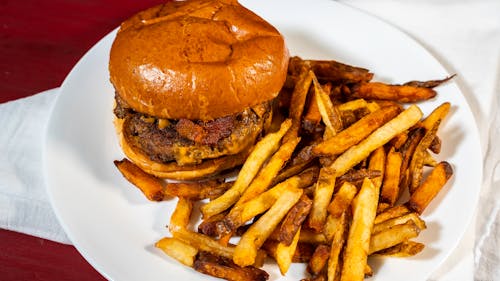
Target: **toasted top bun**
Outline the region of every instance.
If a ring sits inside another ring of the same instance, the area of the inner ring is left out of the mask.
[[[136,111],[160,118],[210,120],[238,112],[276,97],[285,80],[289,56],[283,37],[274,27],[252,12],[233,0],[192,0],[190,1],[174,1],[140,12],[122,24],[111,49],[109,67],[111,81],[121,98]]]

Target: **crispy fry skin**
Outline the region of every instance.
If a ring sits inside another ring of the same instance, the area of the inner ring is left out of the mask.
[[[312,206],[312,200],[307,197],[306,195],[302,195],[297,203],[290,210],[283,220],[280,226],[279,231],[279,241],[285,245],[289,246],[293,241],[303,222],[306,218]]]
[[[379,193],[379,191],[369,179],[365,179],[361,189],[353,202],[353,218],[349,233],[345,250],[344,258],[341,276],[341,281],[362,280],[364,279],[364,270],[367,263],[367,256],[370,245],[370,240],[371,232],[376,213]]]
[[[395,107],[389,107],[383,108],[367,115],[349,127],[342,131],[332,138],[317,145],[313,148],[313,153],[317,155],[337,155],[344,152],[351,147],[359,143],[377,129],[400,113],[400,108],[393,106]]]
[[[417,254],[423,250],[425,246],[424,244],[412,241],[406,241],[401,243],[383,250],[374,253],[374,255],[377,255],[393,257],[408,257],[413,256]]]
[[[403,84],[404,85],[409,86],[416,87],[433,88],[438,86],[452,79],[457,75],[455,74],[452,75],[447,77],[443,79],[438,80],[418,81],[410,81]]]
[[[253,264],[256,258],[257,252],[265,241],[277,226],[281,220],[299,199],[303,193],[303,189],[291,188],[283,192],[280,197],[267,212],[263,215],[250,227],[246,233],[244,233],[234,251],[233,261],[240,266],[245,266]]]
[[[407,206],[418,213],[421,214],[432,200],[442,188],[453,174],[453,170],[450,164],[444,161],[438,164],[431,172],[425,180],[413,193],[408,201]]]
[[[400,180],[400,176],[402,160],[402,156],[400,152],[395,151],[394,147],[392,147],[387,156],[386,168],[385,169],[386,175],[384,178],[382,187],[381,192],[381,198],[383,202],[387,202],[390,206],[394,205],[400,194],[399,184]]]
[[[320,171],[319,177],[315,187],[312,208],[309,214],[309,217],[307,222],[309,227],[317,231],[318,232],[322,231],[327,215],[327,207],[331,200],[335,186],[335,182],[336,178],[334,170],[328,167],[323,167]]]
[[[281,242],[277,245],[276,254],[276,261],[279,267],[280,271],[280,273],[284,276],[288,270],[293,260],[293,257],[297,247],[300,235],[300,227],[301,229],[300,225],[299,227],[292,238],[291,244],[287,245],[285,243]]]
[[[162,239],[155,243],[155,247],[159,248],[169,256],[177,260],[183,264],[187,266],[192,267],[194,263],[195,258],[198,253],[198,249],[187,244],[175,238],[166,237]]]
[[[375,234],[371,236],[369,251],[369,254],[388,248],[418,236],[420,230],[411,219],[405,223],[397,225],[383,231]]]
[[[303,60],[299,57],[292,57],[289,62],[289,73],[294,76],[298,74],[303,64],[308,64],[321,81],[327,81],[344,83],[356,83],[370,81],[374,75],[368,71],[369,70],[344,64],[331,60],[326,61],[320,60]]]
[[[309,132],[314,132],[316,128],[319,124],[321,120],[321,115],[317,102],[317,98],[315,94],[314,94],[310,96],[310,98],[306,112],[303,118],[302,125],[303,128]],[[322,84],[322,88],[325,93],[329,95],[330,92],[332,87],[331,83],[327,83],[323,85]]]
[[[330,167],[339,175],[343,174],[367,157],[372,151],[385,144],[398,134],[406,130],[419,121],[422,116],[422,113],[418,107],[413,104],[404,111],[394,118],[380,127],[358,144],[350,148],[337,158]]]
[[[313,275],[316,275],[320,273],[327,263],[328,259],[330,255],[330,247],[326,245],[318,245],[315,250],[309,262],[307,267],[307,271]]]
[[[253,267],[240,267],[236,265],[229,259],[212,255],[212,254],[205,252],[201,252],[192,266],[195,270],[205,274],[224,279],[234,281],[263,281],[268,280],[269,276],[266,272],[260,269]]]
[[[202,221],[198,226],[198,232],[207,235],[211,237],[215,237],[219,235],[218,231],[217,230],[217,223],[221,221],[227,214],[228,213],[224,212],[203,220]]]
[[[278,147],[281,140],[292,124],[292,120],[288,119],[282,123],[280,130],[275,133],[270,133],[257,143],[245,162],[239,173],[237,180],[232,187],[219,197],[202,206],[201,211],[204,217],[209,217],[217,214],[227,209],[237,202],[245,190],[254,178],[265,161]]]
[[[409,86],[410,85],[390,85],[378,82],[370,82],[366,83],[359,84],[353,87],[352,97],[356,98],[373,99],[388,100],[400,102],[404,103],[421,101],[430,99],[436,96],[436,91],[430,88]]]
[[[417,213],[409,213],[398,217],[387,220],[378,224],[375,224],[372,231],[372,235],[386,230],[396,225],[403,224],[409,221],[413,221],[417,227],[421,230],[422,230],[426,229],[426,225],[424,221],[419,217]]]
[[[311,258],[316,247],[317,246],[309,243],[300,242],[300,238],[292,258],[292,263],[308,263]],[[270,236],[262,246],[262,249],[271,257],[276,260],[276,253],[277,247],[280,242],[276,240],[272,240]]]
[[[384,176],[385,172],[386,154],[383,145],[372,152],[371,156],[370,154],[368,169],[374,171],[378,171],[380,172],[380,176],[372,178],[371,180],[374,185],[376,189],[380,189]]]
[[[343,125],[341,115],[338,109],[334,107],[332,102],[328,94],[324,92],[322,87],[317,80],[316,76],[313,76],[314,93],[315,95],[317,104],[322,120],[326,127],[325,130],[325,134],[327,139],[335,135],[343,129]]]
[[[352,184],[348,182],[344,182],[338,191],[337,191],[328,207],[328,211],[331,216],[338,218],[345,212],[350,205],[357,192],[357,187]]]
[[[342,266],[341,262],[342,262],[340,254],[343,247],[344,247],[346,235],[344,234],[348,231],[347,216],[344,212],[339,219],[335,221],[336,226],[331,236],[331,244],[328,263],[327,268],[327,275],[328,281],[332,281],[338,279]]]
[[[162,180],[145,172],[137,166],[125,158],[120,161],[116,160],[114,162],[115,165],[125,178],[131,183],[141,190],[147,199],[153,201],[162,201],[164,197],[164,189]]]
[[[377,170],[370,170],[365,168],[362,168],[358,169],[352,169],[337,179],[336,184],[336,189],[340,186],[345,182],[349,182],[357,186],[361,186],[362,182],[364,178],[368,178],[372,179],[376,177],[380,177],[381,176],[381,172]]]

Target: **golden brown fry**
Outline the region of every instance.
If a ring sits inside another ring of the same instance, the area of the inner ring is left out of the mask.
[[[432,113],[422,121],[422,126],[427,130],[431,130],[434,126],[436,123],[441,121],[446,117],[449,112],[451,105],[449,102],[444,102],[439,106],[435,109],[434,109]]]
[[[178,229],[172,232],[173,237],[178,239],[202,251],[209,252],[222,257],[231,258],[233,257],[235,246],[225,246],[221,245],[218,241],[206,235],[195,232],[190,231],[186,229]]]
[[[373,99],[388,100],[406,103],[411,102],[416,102],[430,99],[436,96],[436,92],[433,89],[421,87],[417,87],[405,85],[390,85],[379,82],[370,82],[356,85],[353,89],[352,97],[356,98]]]
[[[328,213],[335,218],[339,218],[347,209],[350,205],[357,192],[357,187],[352,184],[348,182],[344,182],[338,191],[337,191],[328,207]]]
[[[240,197],[256,175],[263,164],[272,153],[277,150],[281,139],[290,128],[293,122],[289,119],[282,123],[280,130],[277,132],[268,134],[255,145],[252,151],[243,165],[233,186],[222,195],[206,204],[201,207],[201,212],[205,218],[215,215],[222,212],[230,207],[239,200]]]
[[[359,143],[372,133],[397,115],[400,111],[398,107],[386,107],[369,114],[364,117],[332,138],[317,145],[313,148],[313,153],[319,155],[337,155],[344,152],[351,147]]]
[[[378,224],[375,224],[372,231],[372,235],[386,230],[396,225],[403,224],[409,221],[413,221],[417,227],[421,230],[422,230],[426,229],[426,225],[424,221],[419,217],[417,213],[410,213],[402,216],[390,219],[385,221]]]
[[[245,267],[243,268],[236,265],[229,259],[212,255],[211,253],[201,252],[194,263],[193,268],[197,271],[205,274],[224,279],[234,281],[264,281],[268,279],[269,275],[263,270],[253,267]]]
[[[314,132],[319,124],[321,120],[321,114],[318,107],[316,95],[311,95],[310,98],[306,112],[303,118],[303,121],[302,126],[306,131],[310,132]],[[330,82],[326,84],[322,85],[323,91],[327,94],[331,92],[331,90],[332,86]]]
[[[421,214],[432,200],[442,188],[453,174],[453,170],[450,164],[444,161],[438,164],[431,172],[422,184],[412,193],[408,202],[406,206],[420,214]]]
[[[298,189],[300,180],[298,176],[294,176],[263,193],[249,201],[233,208],[231,210],[227,216],[217,225],[218,230],[221,235],[227,234],[235,231],[237,228],[257,215],[262,213],[269,209],[283,193],[289,190]]]
[[[371,170],[363,168],[359,168],[361,169],[352,169],[343,175],[339,177],[336,183],[336,188],[340,186],[345,182],[349,182],[357,186],[361,186],[363,180],[366,178],[372,179],[376,177],[380,177],[381,176],[381,172],[377,170]]]
[[[424,156],[424,161],[423,163],[425,166],[434,167],[439,163],[437,161],[427,150]]]
[[[207,235],[211,237],[215,237],[219,235],[219,234],[217,230],[217,223],[221,221],[227,214],[228,213],[224,212],[203,220],[201,222],[198,226],[198,232]]]
[[[114,162],[115,165],[125,178],[131,183],[141,190],[146,197],[148,199],[152,201],[162,201],[164,197],[164,189],[162,180],[152,175],[148,174],[141,169],[129,160],[125,158],[120,161],[116,160]]]
[[[170,232],[172,233],[181,229],[186,229],[189,223],[192,210],[193,206],[193,202],[192,200],[181,197],[178,200],[178,201],[175,209],[171,216],[169,225],[168,227]]]
[[[224,193],[228,189],[229,189],[234,182],[226,182],[222,183],[216,180],[208,180],[210,181],[194,182],[189,182],[167,183],[165,189],[165,194],[171,196],[181,197],[188,198],[194,200],[200,200],[208,198],[212,199],[217,197]]]
[[[322,231],[327,215],[327,208],[329,203],[330,203],[335,186],[336,175],[334,170],[328,167],[324,167],[320,169],[319,177],[315,187],[312,209],[309,214],[308,222],[308,226],[318,232]]]
[[[347,222],[347,215],[344,213],[336,222],[336,226],[331,237],[331,244],[329,257],[327,269],[327,275],[328,281],[332,281],[337,279],[340,272],[342,266],[340,262],[341,257],[340,256],[341,251],[344,246],[346,233],[348,227]]]
[[[312,244],[300,242],[300,237],[296,248],[292,258],[292,263],[308,263],[312,256],[316,246]],[[276,252],[279,242],[280,241],[272,240],[270,236],[262,246],[262,249],[271,257],[276,260]]]
[[[309,262],[307,267],[307,271],[313,275],[316,275],[320,273],[323,269],[327,263],[328,259],[330,255],[330,247],[326,245],[318,245],[315,250]]]
[[[264,242],[266,240],[286,214],[300,198],[303,192],[303,189],[291,188],[284,191],[279,198],[269,210],[263,215],[244,233],[234,251],[233,261],[240,266],[246,266],[254,263],[258,251]]]
[[[364,273],[365,277],[369,277],[373,276],[373,271],[371,267],[367,264],[365,267]]]
[[[369,159],[369,163],[368,168],[371,170],[380,172],[380,176],[371,179],[371,180],[375,187],[379,190],[382,184],[383,178],[384,178],[386,161],[386,154],[383,145],[372,152]]]
[[[364,280],[364,271],[367,261],[367,256],[370,245],[370,237],[376,213],[379,193],[378,189],[373,184],[369,179],[366,178],[361,188],[353,202],[353,218],[349,233],[345,250],[341,278],[342,281],[353,280]]]
[[[276,261],[279,267],[281,275],[285,275],[289,268],[292,262],[294,254],[296,250],[298,244],[300,233],[300,225],[299,227],[292,239],[291,243],[289,245],[285,245],[285,243],[281,242],[277,245],[276,254]]]
[[[309,91],[312,81],[314,74],[307,66],[303,66],[300,71],[300,75],[296,84],[295,85],[291,98],[289,110],[289,118],[291,118],[292,125],[284,138],[285,142],[292,138],[297,138],[301,125],[302,116],[307,95]]]
[[[411,195],[415,190],[421,183],[423,175],[423,168],[426,154],[428,153],[427,150],[435,136],[439,126],[441,120],[437,120],[437,121],[432,128],[426,132],[415,149],[415,151],[412,157],[411,161],[409,165],[409,173],[410,177],[409,182],[409,189]]]
[[[404,241],[404,242],[380,251],[374,253],[374,255],[388,256],[393,257],[408,257],[416,255],[424,249],[425,245],[421,243],[412,241]]]
[[[407,133],[406,131],[399,134],[390,141],[391,148],[392,147],[393,147],[398,150],[402,147],[407,140],[408,138],[408,131]]]
[[[340,104],[337,106],[340,111],[353,111],[361,109],[364,109],[368,107],[368,103],[366,100],[362,99],[357,99],[353,100]]]
[[[381,199],[383,202],[387,202],[390,206],[394,205],[400,194],[399,184],[400,180],[400,176],[402,160],[402,156],[400,152],[395,151],[394,146],[389,152],[387,156],[386,171],[386,175],[384,178],[382,187],[381,192]]]
[[[379,200],[379,203],[377,209],[377,215],[384,212],[385,211],[391,207],[391,205],[387,203],[381,202]]]
[[[302,195],[298,202],[295,204],[285,217],[282,222],[279,228],[279,240],[283,245],[289,246],[293,241],[295,236],[297,236],[297,242],[299,236],[296,235],[300,228],[303,222],[306,218],[312,206],[312,201],[306,195]]]
[[[319,83],[315,75],[313,75],[314,93],[316,98],[318,109],[320,113],[322,120],[326,127],[325,132],[326,140],[335,135],[343,129],[343,125],[340,113],[338,109],[334,107],[332,102],[328,94],[324,92],[322,87]]]
[[[278,173],[286,161],[288,161],[301,138],[295,138],[288,141],[281,145],[277,152],[276,152],[259,172],[245,191],[234,206],[238,206],[257,196],[266,190],[270,185],[273,179]]]
[[[307,64],[312,68],[313,72],[317,75],[319,80],[343,83],[356,83],[370,81],[374,75],[368,71],[370,70],[345,64],[332,60],[303,60],[298,57],[291,57],[289,64],[289,73],[292,75],[297,75],[302,65]]]
[[[436,154],[439,154],[441,150],[441,146],[442,144],[441,139],[436,135],[432,141],[429,147],[429,150]]]
[[[376,130],[357,145],[350,148],[338,157],[330,167],[331,168],[336,171],[337,175],[341,175],[343,174],[367,157],[372,151],[385,144],[398,134],[406,130],[419,121],[422,116],[422,113],[418,107],[412,104],[411,106],[394,118]]]
[[[411,212],[407,207],[403,205],[398,205],[400,206],[396,206],[392,207],[377,215],[375,219],[374,224],[378,224],[390,219],[402,216]]]
[[[155,247],[159,248],[169,256],[177,260],[183,264],[187,266],[192,267],[194,263],[195,258],[198,253],[198,249],[187,244],[175,238],[166,237],[162,239],[155,243]]]
[[[299,241],[299,242],[311,244],[327,244],[328,242],[324,234],[322,233],[317,233],[313,232],[310,230],[306,229],[302,229],[300,234]]]
[[[401,149],[402,157],[401,172],[401,176],[402,178],[404,174],[408,168],[409,165],[416,148],[421,140],[425,133],[425,129],[421,128],[417,128],[415,129],[410,131],[408,138],[404,145],[403,145]],[[402,185],[401,189],[404,187]]]
[[[372,235],[370,241],[369,254],[388,248],[418,236],[420,230],[412,220],[410,220],[403,224],[396,225],[386,230]]]

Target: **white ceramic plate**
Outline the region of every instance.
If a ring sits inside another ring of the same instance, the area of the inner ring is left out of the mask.
[[[83,57],[64,81],[48,127],[45,156],[47,186],[54,209],[69,237],[80,252],[100,273],[111,280],[186,280],[211,279],[179,264],[153,247],[154,242],[170,233],[165,229],[175,202],[150,203],[116,171],[112,161],[123,157],[114,131],[112,110],[114,93],[107,70],[109,50],[115,34],[114,32],[104,38]],[[248,1],[244,3],[277,27],[285,36],[292,55],[299,55],[306,58],[333,59],[368,68],[377,75],[376,80],[396,83],[400,82],[441,78],[450,74],[421,46],[402,32],[377,19],[349,7],[327,0],[302,1],[298,0]],[[422,232],[418,240],[426,244],[425,250],[415,257],[400,259],[369,259],[375,273],[374,280],[425,280],[443,262],[459,241],[471,217],[477,201],[482,171],[480,144],[474,119],[464,97],[455,83],[451,82],[439,88],[438,98],[420,105],[426,114],[443,101],[450,101],[453,106],[439,133],[443,141],[443,149],[439,157],[452,163],[456,174],[423,214],[429,228]],[[276,266],[266,266],[272,280],[300,280],[304,275],[304,266],[293,265],[286,278],[280,276]]]

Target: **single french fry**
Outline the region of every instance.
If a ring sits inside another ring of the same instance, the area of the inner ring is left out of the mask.
[[[437,161],[427,150],[424,156],[424,161],[423,163],[425,166],[434,167],[439,163]]]
[[[392,207],[377,215],[375,219],[374,224],[378,224],[390,219],[402,216],[411,212],[405,205],[398,205],[400,206],[396,206]]]
[[[258,251],[264,242],[266,240],[286,214],[300,198],[303,192],[303,189],[291,188],[282,193],[280,197],[268,211],[263,215],[244,233],[234,251],[233,261],[240,266],[247,266],[254,263]]]
[[[233,257],[235,246],[225,246],[221,245],[218,241],[210,237],[200,233],[190,231],[186,229],[176,229],[172,234],[174,238],[178,239],[202,251],[209,252],[222,257],[231,258]]]
[[[372,152],[369,159],[369,164],[368,166],[369,170],[378,171],[380,171],[380,176],[371,179],[372,182],[376,188],[376,189],[380,189],[384,176],[385,172],[386,160],[386,154],[383,145]]]
[[[159,248],[169,256],[177,260],[183,264],[187,266],[192,267],[194,263],[195,258],[198,253],[198,249],[187,244],[175,238],[166,237],[158,241],[155,245],[155,247]]]
[[[282,167],[285,162],[289,160],[295,148],[299,142],[301,138],[294,138],[284,143],[259,172],[245,191],[234,206],[238,206],[257,196],[266,190],[270,185],[273,179],[278,173]]]
[[[373,234],[371,237],[369,251],[368,253],[371,254],[381,250],[386,249],[393,246],[418,236],[420,230],[412,220],[408,220],[405,224],[401,224],[397,225],[378,233]]]
[[[363,109],[368,107],[368,103],[366,100],[362,99],[356,99],[338,105],[338,109],[341,111],[352,111],[360,109]]]
[[[398,150],[402,147],[407,140],[408,138],[408,131],[407,133],[406,131],[399,134],[390,141],[391,148],[392,147],[393,147]]]
[[[427,152],[427,150],[429,147],[436,134],[440,122],[439,119],[432,129],[427,131],[421,140],[416,148],[411,160],[409,167],[409,173],[410,177],[409,182],[409,189],[411,195],[414,191],[421,183],[423,175],[423,168]]]
[[[444,102],[439,106],[435,109],[434,109],[432,113],[422,121],[422,126],[427,130],[431,130],[437,122],[442,120],[446,117],[449,112],[451,105],[449,102]]]
[[[352,97],[356,98],[373,99],[388,100],[406,103],[411,102],[416,102],[430,99],[436,96],[436,91],[430,88],[409,86],[407,85],[390,85],[379,82],[369,82],[360,84],[354,87]]]
[[[316,245],[305,243],[300,242],[300,238],[292,258],[292,263],[308,263],[311,258],[316,247]],[[269,256],[276,260],[276,251],[277,247],[280,242],[275,240],[268,238],[262,246],[262,248],[267,254]]]
[[[300,234],[299,241],[299,242],[311,244],[327,244],[328,242],[324,234],[322,233],[316,233],[310,230],[306,229],[302,229]]]
[[[217,226],[218,232],[222,235],[233,232],[240,226],[257,215],[262,213],[269,209],[284,192],[291,189],[297,189],[300,181],[298,176],[294,176],[263,193],[249,201],[233,208],[229,213]]]
[[[327,277],[328,281],[332,281],[337,279],[341,269],[341,265],[339,261],[341,259],[340,254],[345,242],[345,233],[347,230],[347,223],[346,214],[344,213],[339,219],[336,226],[331,239],[331,244],[329,258],[327,268]]]
[[[296,250],[298,243],[300,235],[300,225],[299,228],[296,232],[292,239],[291,243],[288,245],[284,244],[286,243],[281,242],[277,245],[276,254],[276,261],[279,267],[281,274],[284,276],[287,272],[292,262],[294,254]]]
[[[193,203],[194,202],[189,199],[181,197],[178,200],[178,201],[175,209],[171,216],[169,225],[168,227],[170,232],[172,233],[181,229],[186,229],[189,223],[191,214],[192,213]]]
[[[414,155],[415,150],[425,133],[425,129],[420,127],[414,129],[409,132],[407,140],[400,150],[402,154],[402,160],[400,176],[400,182],[407,171],[407,170],[413,155]],[[401,190],[406,187],[404,183],[402,183],[400,188]]]
[[[418,213],[421,214],[442,188],[453,174],[453,170],[450,164],[444,161],[438,164],[431,172],[422,184],[412,193],[408,202],[407,201],[407,206]]]
[[[284,138],[285,142],[292,138],[297,138],[301,126],[301,122],[307,95],[313,79],[314,73],[306,66],[301,67],[299,78],[295,86],[291,98],[289,110],[289,117],[292,123],[290,129]]]
[[[187,198],[193,200],[202,200],[208,198],[212,199],[217,197],[224,193],[228,189],[232,186],[233,182],[226,182],[222,183],[216,180],[208,180],[210,181],[196,182],[185,182],[167,183],[165,187],[165,194],[171,196],[182,197]]]
[[[382,175],[381,171],[377,170],[372,170],[364,168],[359,168],[361,169],[352,169],[345,173],[344,175],[340,176],[336,182],[337,187],[336,188],[340,186],[345,182],[349,182],[357,186],[361,186],[362,182],[365,178],[373,179],[374,178],[379,177]]]
[[[416,87],[433,88],[438,86],[450,80],[456,76],[456,74],[453,74],[453,75],[446,77],[443,79],[438,80],[418,81],[410,81],[403,84],[404,85]]]
[[[383,202],[387,202],[391,206],[393,206],[399,197],[400,193],[399,185],[402,160],[402,156],[400,152],[395,151],[394,147],[392,147],[387,156],[387,161],[385,170],[386,174],[384,178],[383,183],[381,190],[381,198]]]
[[[164,188],[162,180],[152,175],[148,174],[141,169],[129,160],[125,158],[119,161],[115,159],[114,163],[115,165],[121,173],[126,179],[140,190],[145,196],[148,200],[155,201],[162,201],[164,197]]]
[[[369,277],[373,276],[373,271],[371,267],[367,264],[365,267],[364,273],[365,277]]]
[[[326,245],[318,245],[315,250],[309,262],[307,267],[307,271],[313,275],[316,275],[320,273],[326,265],[330,255],[330,247]]]
[[[212,276],[228,280],[237,281],[263,281],[268,279],[269,275],[265,271],[255,267],[250,266],[248,267],[240,267],[236,265],[229,259],[212,255],[211,253],[201,252],[198,257],[194,262],[193,267],[196,271]]]
[[[353,280],[364,280],[364,270],[367,263],[367,255],[370,248],[370,240],[371,232],[376,213],[378,201],[379,192],[377,189],[369,179],[366,178],[361,188],[353,202],[353,218],[349,233],[345,250],[341,278],[342,281]]]
[[[402,216],[390,219],[385,221],[378,224],[375,224],[372,231],[372,235],[386,230],[396,225],[403,224],[409,221],[413,221],[417,227],[421,230],[422,230],[426,229],[426,225],[424,221],[419,217],[417,213],[413,213],[406,214]]]
[[[292,120],[288,119],[282,123],[279,131],[274,133],[270,133],[257,143],[252,151],[243,165],[233,186],[222,195],[206,204],[201,207],[201,211],[204,217],[209,217],[222,212],[230,207],[239,200],[240,197],[256,175],[263,164],[274,151],[276,151],[281,140],[292,124]]]
[[[321,114],[318,107],[316,95],[311,95],[310,98],[309,102],[305,115],[304,114],[302,125],[305,130],[310,132],[314,132],[314,131],[319,124],[321,120]],[[331,92],[331,87],[333,86],[329,83],[322,85],[322,87],[324,92],[328,93],[327,94]]]
[[[350,205],[357,192],[357,187],[352,184],[348,182],[344,182],[338,191],[337,191],[328,207],[328,211],[330,215],[336,218],[340,217],[347,209]]]
[[[412,105],[397,116],[380,127],[358,144],[350,148],[337,158],[330,167],[331,168],[336,171],[337,175],[341,175],[343,174],[367,157],[372,151],[385,144],[398,134],[406,130],[419,121],[422,116],[422,113],[416,105]]]
[[[397,115],[400,111],[399,107],[394,106],[380,109],[363,117],[358,121],[342,131],[332,138],[317,145],[313,148],[313,153],[319,155],[337,155],[344,152],[351,147],[359,143],[372,133]]]
[[[318,232],[322,231],[327,215],[327,208],[329,203],[330,203],[335,186],[335,179],[336,181],[335,171],[327,167],[320,168],[319,176],[315,188],[312,208],[309,214],[308,223],[307,221],[309,227],[316,230]]]
[[[393,257],[408,257],[413,256],[419,253],[424,249],[425,245],[421,243],[412,241],[404,241],[404,242],[377,252],[374,253],[374,255],[386,256]]]
[[[284,245],[288,246],[294,241],[294,237],[297,236],[297,240],[298,238],[297,233],[300,229],[303,222],[306,218],[312,206],[312,200],[303,194],[297,203],[290,210],[283,220],[279,228],[279,241]]]
[[[391,207],[391,205],[390,204],[379,201],[379,203],[377,207],[377,215],[384,212],[385,211]]]
[[[327,139],[335,135],[343,129],[343,125],[340,113],[337,108],[334,107],[332,102],[328,94],[324,92],[322,87],[317,80],[316,76],[313,76],[314,91],[317,103],[318,109],[320,113],[322,120],[326,127],[325,130],[325,134]]]

